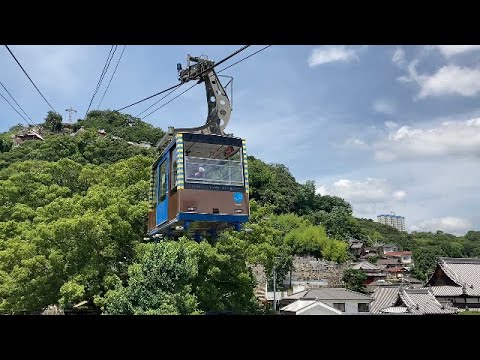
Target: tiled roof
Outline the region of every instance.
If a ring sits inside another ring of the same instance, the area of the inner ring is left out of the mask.
[[[379,270],[381,269],[377,266],[367,261],[362,261],[362,262],[352,265],[351,269],[369,270]]]
[[[440,304],[435,298],[433,293],[427,288],[421,288],[417,289],[405,289],[400,291],[399,295],[402,301],[408,308],[409,312],[421,314],[452,314],[457,312],[457,310],[451,307]]]
[[[391,267],[393,268],[388,268],[384,269],[385,271],[390,272],[396,272],[394,273],[399,272],[405,271],[407,270],[403,267]]]
[[[458,286],[432,286],[428,288],[430,288],[432,292],[435,296],[458,296],[462,295],[462,287]]]
[[[359,242],[361,243],[353,243],[350,247],[353,249],[359,249],[363,247],[363,243]]]
[[[439,265],[448,277],[460,286],[464,288],[465,293],[470,296],[480,296],[480,259],[458,258],[439,258]]]
[[[400,264],[400,263],[399,259],[380,259],[377,261],[377,265],[385,265],[396,264]]]
[[[413,314],[452,314],[457,312],[457,309],[440,304],[435,298],[434,294],[428,288],[412,289],[404,289],[399,287],[393,288],[384,287],[382,288],[378,288],[374,291],[373,296],[375,299],[370,305],[370,310],[372,314],[385,313],[396,313],[407,312]],[[402,304],[401,306],[394,306],[399,299]],[[407,308],[407,311],[402,310]]]
[[[408,308],[403,306],[397,306],[393,307],[389,307],[382,310],[381,309],[381,313],[390,314],[395,314],[408,313]]]
[[[283,299],[291,299],[314,300],[374,300],[370,296],[343,288],[321,288],[317,289],[306,290],[286,297]]]
[[[387,252],[383,255],[387,257],[400,256],[412,255],[412,252],[410,251],[397,251],[393,252]]]
[[[341,315],[342,313],[341,311],[319,301],[311,300],[310,301],[306,300],[298,300],[293,303],[286,306],[280,309],[281,311],[294,312],[296,313],[302,310],[306,310],[307,308],[320,307],[321,307],[334,314]]]
[[[398,287],[393,288],[387,287],[378,287],[373,293],[374,301],[370,303],[370,311],[372,314],[379,313],[384,309],[390,307],[394,305],[398,297],[399,289]]]
[[[281,311],[296,312],[316,302],[313,300],[298,300],[280,309]]]

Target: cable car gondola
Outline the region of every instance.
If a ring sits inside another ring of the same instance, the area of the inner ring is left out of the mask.
[[[230,118],[231,104],[226,92],[214,70],[214,62],[205,58],[189,56],[187,58],[187,68],[183,70],[180,63],[176,66],[182,83],[194,80],[205,83],[208,107],[208,117],[205,125],[197,128],[181,129],[169,128],[167,133],[157,145],[160,155],[153,164],[151,170],[151,183],[149,197],[148,235],[152,237],[171,236],[179,236],[185,233],[193,234],[198,241],[204,232],[216,237],[218,230],[230,227],[240,230],[242,224],[249,220],[249,191],[247,157],[245,140],[223,132]]]

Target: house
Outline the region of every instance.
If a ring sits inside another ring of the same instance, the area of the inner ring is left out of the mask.
[[[399,286],[394,288],[388,287],[380,287],[375,290],[373,294],[374,300],[369,307],[372,314],[402,314],[425,315],[435,314],[438,315],[455,314],[459,310],[448,305],[442,304],[437,300],[429,288],[404,288]]]
[[[311,300],[298,300],[280,309],[280,314],[285,315],[342,315],[342,312],[319,301]]]
[[[353,269],[361,270],[366,274],[367,278],[364,282],[365,283],[362,284],[367,285],[375,281],[385,279],[386,277],[386,273],[382,271],[383,270],[379,267],[367,261],[361,261],[360,263],[354,264],[350,267]]]
[[[466,258],[453,258],[439,257],[436,268],[426,285],[429,287],[439,302],[446,304],[451,304],[456,307],[463,308],[480,308],[480,259]]]
[[[36,132],[34,131],[29,131],[21,134],[17,134],[17,135],[13,137],[13,140],[14,146],[18,146],[25,141],[32,140],[37,140],[44,141],[44,138]]]
[[[387,278],[402,279],[409,270],[406,268],[402,266],[396,266],[398,267],[394,267],[386,268],[385,270],[387,274]]]
[[[353,254],[355,258],[358,258],[362,254],[364,245],[363,242],[353,239],[351,239],[349,240],[350,244],[349,251]]]
[[[394,252],[398,251],[398,247],[396,245],[392,244],[385,244],[387,245],[383,245],[383,253],[385,254],[389,252]]]
[[[410,251],[395,251],[393,252],[386,252],[384,255],[387,259],[396,258],[400,260],[400,263],[407,267],[412,266],[413,264],[412,256],[412,252]]]
[[[328,288],[324,288],[312,289],[299,292],[283,298],[280,303],[282,310],[289,305],[299,301],[316,301],[335,309],[345,314],[362,314],[369,313],[369,304],[374,299],[370,296],[343,288]],[[296,309],[300,307],[300,303],[292,307],[292,308]],[[323,309],[327,309],[325,306]]]
[[[376,255],[377,256],[382,254],[381,246],[377,245],[376,246],[372,246],[364,247],[362,255],[366,255],[372,253]]]
[[[376,265],[382,269],[392,268],[396,267],[400,267],[402,265],[400,259],[398,258],[393,258],[389,259],[378,259]]]

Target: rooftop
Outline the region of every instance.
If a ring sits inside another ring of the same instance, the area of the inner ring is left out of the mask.
[[[387,252],[383,255],[387,257],[401,256],[412,255],[412,252],[410,251],[396,251],[394,252]]]
[[[319,306],[334,314],[341,315],[342,313],[341,311],[319,301],[311,300],[298,300],[293,303],[286,306],[280,309],[281,311],[290,312],[294,312],[296,313],[300,311]]]
[[[428,288],[424,288],[414,289],[410,288],[406,289],[401,287],[392,288],[384,287],[380,287],[375,290],[373,294],[374,300],[370,305],[370,310],[372,314],[385,313],[400,313],[423,314],[452,314],[457,312],[457,309],[440,304],[436,299],[432,291]]]
[[[318,289],[312,289],[299,292],[286,297],[284,299],[292,299],[299,300],[297,299],[308,300],[373,300],[373,298],[367,295],[357,292],[349,290],[345,288],[320,288]]]
[[[466,295],[473,296],[480,296],[480,259],[470,258],[455,258],[439,257],[438,264],[448,278],[458,285],[458,287],[452,286],[432,286],[432,288],[444,288],[442,289],[437,289],[431,290],[438,296],[445,296],[461,294],[465,292]],[[431,284],[432,278],[427,282]]]
[[[380,217],[384,216],[382,217],[398,218],[405,218],[402,216],[400,216],[388,214],[381,214],[376,217]]]
[[[371,271],[376,270],[381,270],[379,267],[367,261],[362,261],[362,262],[355,264],[352,265],[351,268],[354,269]]]

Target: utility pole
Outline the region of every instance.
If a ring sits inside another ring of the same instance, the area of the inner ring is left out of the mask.
[[[75,114],[78,111],[76,110],[71,107],[70,108],[65,110],[66,111],[69,113],[68,118],[68,123],[71,124],[73,123]]]
[[[277,261],[281,258],[279,257],[275,257],[273,263],[273,306],[275,314],[277,310],[276,301],[276,267]]]
[[[273,268],[273,304],[274,312],[276,312],[276,274],[275,263],[274,261]]]

